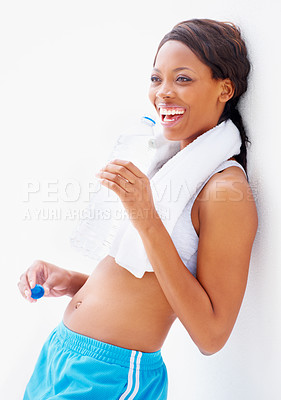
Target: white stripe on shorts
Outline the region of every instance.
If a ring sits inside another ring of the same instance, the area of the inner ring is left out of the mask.
[[[136,368],[136,381],[134,390],[132,394],[129,398],[128,400],[133,400],[135,397],[139,389],[139,376],[140,362],[140,358],[141,360],[142,353],[139,353],[137,357]]]
[[[136,351],[132,350],[132,352],[130,360],[130,366],[128,376],[128,383],[126,391],[125,391],[119,399],[120,400],[125,400],[125,398],[129,393],[130,392],[132,387],[132,383],[134,368],[134,361],[136,353]]]

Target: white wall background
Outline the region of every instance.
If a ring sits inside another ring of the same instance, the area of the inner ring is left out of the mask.
[[[276,400],[281,398],[280,375],[281,337],[280,237],[279,176],[281,167],[279,154],[280,132],[277,122],[280,106],[280,21],[277,1],[212,0],[190,1],[145,0],[137,3],[127,0],[101,2],[64,0],[3,1],[0,6],[0,113],[1,144],[0,148],[1,190],[0,228],[1,238],[1,331],[0,398],[12,400],[21,399],[25,385],[30,376],[44,340],[59,321],[68,302],[68,298],[42,300],[30,305],[19,294],[17,284],[20,274],[36,259],[43,259],[63,267],[91,273],[94,263],[72,249],[69,244],[69,236],[78,221],[66,213],[85,208],[87,197],[87,185],[96,170],[107,156],[115,138],[123,127],[136,116],[153,110],[146,98],[153,58],[159,41],[177,22],[192,18],[209,18],[232,21],[238,24],[246,36],[253,66],[250,88],[244,103],[244,114],[252,145],[249,156],[249,173],[259,212],[259,228],[253,250],[248,287],[236,325],[226,346],[218,353],[210,357],[202,356],[179,322],[174,325],[163,348],[163,355],[167,365],[170,380],[169,400],[195,399],[200,400]],[[71,203],[64,200],[65,184],[73,180],[79,183],[81,191],[79,199]],[[38,191],[25,201],[27,183],[39,184]],[[51,210],[63,213],[56,218],[47,214]],[[31,220],[23,220],[29,211]],[[48,196],[48,182],[50,191],[58,191]]]

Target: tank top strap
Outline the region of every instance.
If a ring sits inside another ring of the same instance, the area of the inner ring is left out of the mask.
[[[235,160],[227,160],[223,162],[212,172],[212,173],[210,177],[208,179],[213,175],[216,173],[221,171],[227,168],[232,166],[236,166],[240,168],[244,173],[247,178],[246,173],[244,169],[240,163]]]
[[[202,189],[209,180],[214,174],[219,172],[229,167],[234,166],[240,167],[244,173],[246,177],[247,177],[246,173],[244,169],[241,165],[240,163],[239,163],[235,160],[228,160],[224,161],[216,168],[213,171],[203,183],[200,183],[191,199],[189,203],[189,208],[191,209],[194,202],[196,198]]]

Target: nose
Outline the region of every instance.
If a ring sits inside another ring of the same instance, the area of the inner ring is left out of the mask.
[[[162,83],[159,87],[157,92],[156,95],[159,99],[173,98],[175,95],[174,89],[172,85],[170,83],[166,82],[162,82]]]

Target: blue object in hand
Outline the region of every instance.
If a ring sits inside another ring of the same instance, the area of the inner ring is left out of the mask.
[[[32,289],[31,290],[31,297],[34,299],[38,299],[44,296],[45,291],[43,287],[43,286],[36,284],[34,288]]]

